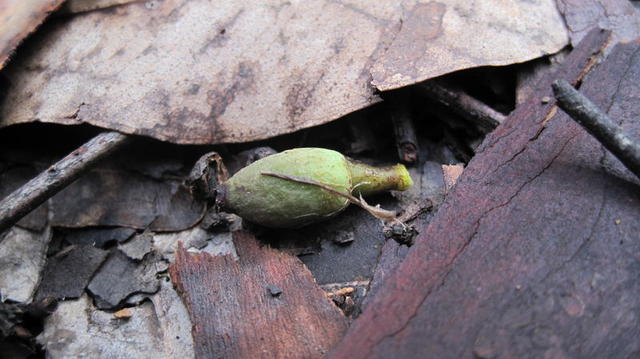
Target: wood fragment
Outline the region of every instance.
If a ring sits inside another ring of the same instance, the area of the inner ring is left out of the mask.
[[[391,118],[393,125],[396,145],[399,157],[402,162],[408,164],[414,164],[418,159],[418,155],[419,151],[415,128],[407,102],[402,100],[399,98],[391,98]],[[398,97],[406,98],[406,94],[402,94]]]
[[[558,106],[566,112],[578,123],[582,126],[610,151],[631,171],[640,178],[640,144],[634,141],[626,134],[622,128],[615,123],[592,102],[564,80],[558,80],[552,85],[555,96],[558,102]]]
[[[599,57],[608,37],[608,33],[592,32],[569,55],[559,72],[548,74],[537,87],[536,96],[517,108],[506,121],[487,137],[428,227],[424,229],[402,263],[385,281],[361,316],[355,320],[344,338],[328,358],[432,357],[437,358],[506,357],[630,357],[640,350],[637,338],[639,300],[640,286],[632,278],[638,277],[637,259],[634,255],[638,249],[637,235],[640,206],[637,185],[620,179],[614,163],[607,163],[601,146],[551,103],[541,104],[540,98],[551,95],[551,83],[559,77],[573,83],[582,79],[592,57]],[[639,87],[634,77],[640,70],[637,43],[616,47],[607,61],[593,70],[583,84],[588,86],[590,95],[597,94],[597,104],[621,113],[626,110],[625,118],[638,117]],[[625,106],[611,106],[611,93],[619,85],[634,91],[625,98]],[[615,318],[627,318],[624,325],[607,325]],[[637,131],[639,123],[629,120]]]
[[[482,132],[486,133],[490,132],[501,123],[505,121],[506,116],[482,102],[460,90],[451,87],[440,80],[430,80],[419,85],[418,87],[424,95],[437,102],[445,106],[455,113],[467,120],[475,124]]]
[[[119,310],[114,313],[114,317],[117,319],[128,319],[132,317],[133,315],[132,311],[131,310],[127,308],[122,308],[124,309]]]
[[[0,233],[13,225],[24,216],[79,177],[84,172],[105,157],[109,155],[126,143],[129,136],[116,132],[106,132],[98,135],[53,165],[33,179],[9,195],[0,202]]]
[[[449,192],[454,186],[460,176],[463,172],[464,168],[464,164],[457,164],[455,165],[442,165],[444,184],[445,182],[445,192]]]
[[[206,253],[191,255],[182,246],[178,249],[175,263],[170,266],[171,279],[187,307],[193,326],[192,331],[195,347],[196,358],[320,358],[340,339],[347,326],[347,320],[327,298],[324,292],[317,284],[309,271],[298,258],[259,244],[249,232],[234,232],[234,240],[239,259],[235,260],[231,255],[214,257]],[[280,295],[273,295],[268,286],[279,289]]]

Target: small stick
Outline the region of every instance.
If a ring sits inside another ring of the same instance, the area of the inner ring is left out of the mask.
[[[553,83],[552,87],[559,107],[567,113],[574,120],[582,126],[613,154],[632,172],[640,178],[640,145],[636,142],[632,141],[624,132],[622,128],[612,121],[593,103],[564,80],[558,80]]]
[[[76,179],[85,171],[100,160],[120,147],[125,143],[129,136],[116,132],[105,132],[98,135],[56,163],[2,200],[0,204],[0,233],[11,227],[23,217]]]
[[[411,116],[406,106],[406,102],[396,98],[391,100],[391,119],[393,124],[396,144],[401,161],[408,164],[412,164],[416,162],[418,157],[418,143],[414,126]]]
[[[480,101],[462,91],[448,87],[440,81],[435,80],[431,80],[421,84],[419,87],[427,97],[442,104],[460,116],[476,124],[480,130],[486,133],[490,132],[501,123],[505,120],[506,116]]]

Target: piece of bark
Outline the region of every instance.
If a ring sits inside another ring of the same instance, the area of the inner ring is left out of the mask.
[[[59,239],[55,237],[60,236],[60,240],[67,244],[74,245],[90,245],[99,248],[104,248],[115,243],[122,243],[131,237],[137,231],[133,228],[115,227],[113,228],[88,228],[58,229],[54,235],[54,240]]]
[[[0,70],[7,63],[12,53],[21,42],[25,38],[39,26],[49,14],[57,9],[65,0],[5,0],[0,5]]]
[[[128,258],[125,254],[118,250],[114,250],[106,261],[92,278],[87,288],[96,300],[96,306],[100,309],[115,309],[122,305],[125,299],[130,296],[137,293],[144,293],[149,294],[157,292],[159,288],[159,283],[156,277],[156,266],[155,268],[156,257],[152,255],[147,255],[141,263],[137,263]]]
[[[198,144],[244,142],[266,138],[325,123],[380,101],[371,84],[371,67],[374,79],[381,77],[399,87],[463,68],[519,62],[557,51],[567,44],[567,35],[553,0],[522,2],[451,0],[445,5],[434,2],[424,4],[417,1],[333,1],[293,2],[282,0],[266,3],[259,1],[232,2],[224,6],[205,1],[167,0],[163,1],[137,1],[103,10],[86,12],[50,25],[28,44],[6,71],[10,83],[6,99],[0,109],[0,126],[36,121],[69,124],[86,123],[175,142]],[[431,15],[438,17],[435,29],[431,26]],[[435,15],[425,10],[436,7]]]
[[[544,357],[632,357],[640,348],[637,337],[640,324],[635,314],[640,309],[637,258],[640,205],[637,179],[615,161],[608,162],[608,155],[595,140],[551,103],[542,104],[538,98],[551,95],[551,82],[559,78],[575,83],[585,75],[597,60],[595,54],[606,45],[606,33],[591,32],[567,58],[561,71],[547,76],[539,85],[536,97],[516,109],[503,124],[488,136],[435,217],[406,258],[365,311],[352,325],[346,336],[329,358],[418,357],[427,355],[440,358]],[[638,42],[617,47],[606,62],[585,78],[581,89],[603,108],[608,108],[610,117],[622,120],[640,138],[637,73],[640,69]]]
[[[63,300],[77,298],[81,296],[94,273],[106,259],[108,252],[94,247],[90,245],[79,245],[73,247],[70,251],[64,252],[53,256],[47,259],[47,263],[42,274],[42,278],[35,295],[35,300],[40,300],[46,298],[53,298],[59,300]]]
[[[194,350],[193,339],[191,333],[192,326],[187,309],[168,278],[159,281],[161,283],[159,292],[149,298],[154,306],[155,312],[158,319],[159,325],[163,332],[162,346],[164,347],[164,352],[167,358],[194,358]]]
[[[105,168],[101,167],[87,173],[51,199],[52,225],[70,228],[93,226],[118,226],[142,229],[148,228],[153,231],[179,231],[193,226],[203,217],[205,207],[204,202],[196,200],[182,183],[177,179],[160,181],[132,172]]]
[[[0,233],[0,301],[10,300],[20,302],[27,302],[31,301],[33,295],[40,281],[40,276],[46,261],[47,246],[51,238],[51,230],[48,228],[41,232],[36,232],[24,229],[14,226],[4,233]]]
[[[150,234],[144,233],[136,236],[127,242],[118,246],[121,251],[130,258],[134,260],[141,260],[148,253],[152,250],[153,242],[152,244],[153,236]]]
[[[402,100],[407,98],[408,94],[401,94],[397,97],[393,97],[389,100],[390,104],[390,115],[393,126],[398,156],[401,161],[409,165],[413,165],[418,159],[419,150],[415,127],[413,121],[413,117],[410,110],[408,101]]]
[[[159,324],[157,310],[152,303],[148,302],[136,307],[129,308],[133,316],[127,320],[115,319],[111,313],[98,310],[91,304],[91,300],[88,296],[84,295],[78,299],[66,301],[59,303],[57,310],[46,319],[43,333],[37,337],[37,341],[46,348],[47,356],[53,358],[170,358],[173,352],[164,350],[165,332]],[[186,359],[188,352],[182,353]]]
[[[326,297],[304,265],[295,257],[267,247],[262,247],[249,232],[235,232],[234,237],[239,259],[235,260],[229,255],[214,257],[208,254],[190,255],[183,247],[178,250],[175,263],[170,268],[171,279],[186,305],[193,324],[192,332],[194,341],[196,358],[265,358],[269,357],[288,358],[318,358],[323,356],[341,337],[347,325],[345,317]],[[278,287],[283,293],[273,297],[268,290],[269,285]]]
[[[484,133],[488,133],[504,121],[505,116],[489,106],[467,94],[463,91],[452,87],[441,80],[436,79],[423,83],[418,86],[419,90],[431,99],[443,105],[456,114],[476,125],[478,129]]]
[[[563,16],[566,26],[568,30],[572,45],[578,44],[592,28],[599,28],[611,30],[614,44],[620,41],[631,41],[640,36],[640,16],[629,0],[557,0],[558,9]]]

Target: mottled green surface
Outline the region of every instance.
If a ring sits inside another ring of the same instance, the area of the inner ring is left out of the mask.
[[[348,194],[351,188],[351,177],[346,159],[343,155],[335,151],[317,148],[299,148],[272,155],[257,161],[241,170],[227,181],[226,207],[247,220],[271,227],[298,227],[324,219],[338,213],[348,206],[349,201],[315,186],[262,175],[262,171],[308,178],[322,183]]]
[[[314,185],[263,175],[264,172],[293,176],[315,181],[331,187],[346,194],[365,195],[387,190],[407,190],[413,183],[404,165],[381,168],[372,167],[363,163],[353,162],[338,152],[320,148],[298,148],[269,156],[257,161],[241,170],[226,182],[226,197],[224,203],[225,208],[239,215],[249,221],[270,227],[283,228],[295,228],[326,219],[345,209],[349,204],[348,200]]]

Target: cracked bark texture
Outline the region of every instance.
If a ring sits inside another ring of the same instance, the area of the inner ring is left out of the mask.
[[[520,106],[486,140],[433,220],[395,273],[387,279],[367,309],[352,325],[344,339],[331,353],[330,358],[427,357],[441,358],[634,357],[640,353],[639,335],[640,285],[635,279],[640,273],[637,234],[640,229],[640,192],[638,180],[585,131],[552,103],[542,103],[541,98],[551,95],[551,81],[561,78],[573,83],[583,80],[581,91],[607,112],[610,117],[622,122],[635,139],[640,139],[640,87],[637,82],[640,75],[640,44],[636,42],[616,46],[605,62],[593,68],[596,56],[606,45],[606,33],[594,31],[569,55],[561,69],[544,77],[529,101]]]
[[[347,326],[347,319],[329,299],[316,283],[311,273],[298,258],[260,244],[249,232],[234,232],[233,237],[238,256],[237,261],[232,255],[212,256],[208,253],[190,254],[181,245],[176,254],[176,262],[170,266],[171,279],[186,306],[193,325],[192,330],[195,358],[320,358],[341,338]]]

